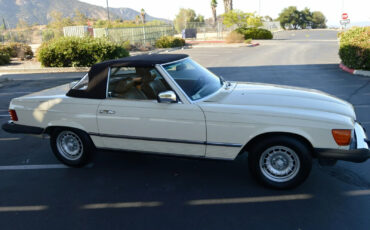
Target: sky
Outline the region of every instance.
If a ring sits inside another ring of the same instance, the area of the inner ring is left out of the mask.
[[[312,11],[322,11],[328,20],[327,25],[330,26],[338,26],[342,12],[348,13],[351,22],[368,22],[365,24],[370,25],[370,0],[233,0],[233,5],[234,9],[239,9],[246,12],[256,12],[263,16],[268,15],[275,19],[283,8],[290,6],[297,6],[298,10],[301,10],[307,7]],[[195,10],[197,14],[201,14],[207,18],[211,17],[212,14],[210,6],[210,0],[109,0],[109,7],[119,8],[120,7],[127,7],[139,11],[143,8],[151,16],[164,18],[172,20],[174,19],[180,8],[191,8]],[[106,0],[81,0],[79,1],[101,6],[106,7]],[[217,14],[222,14],[224,11],[223,0],[218,0]]]

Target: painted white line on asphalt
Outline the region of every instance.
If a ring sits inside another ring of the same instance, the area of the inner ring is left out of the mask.
[[[370,121],[362,121],[359,123],[364,124],[370,124]]]
[[[155,202],[157,201],[153,202],[129,202],[111,203],[100,203],[90,204],[84,205],[79,208],[84,209],[98,209],[117,208],[131,208],[150,207],[157,207],[162,205],[164,203],[160,202]]]
[[[369,108],[370,106],[370,105],[354,105],[355,108]]]
[[[251,203],[272,202],[286,201],[297,200],[304,200],[313,198],[313,195],[309,194],[296,194],[292,195],[287,195],[273,196],[253,197],[231,198],[212,199],[196,200],[188,201],[187,204],[190,205],[194,206],[201,205],[213,205],[232,204]]]
[[[10,115],[8,114],[2,114],[4,115],[0,114],[0,117],[5,117]]]
[[[5,95],[20,94],[26,94],[35,93],[33,92],[10,92],[6,93],[0,93],[0,95]]]
[[[0,212],[13,212],[30,211],[42,211],[48,209],[48,206],[40,205],[36,206],[4,206],[0,206]]]
[[[370,189],[366,190],[356,190],[345,192],[344,195],[349,196],[357,196],[370,195]]]
[[[14,165],[4,166],[0,166],[0,171],[13,170],[31,170],[48,169],[61,169],[68,168],[68,166],[61,164],[44,164],[40,165]]]
[[[0,141],[16,141],[22,139],[20,138],[0,138]]]

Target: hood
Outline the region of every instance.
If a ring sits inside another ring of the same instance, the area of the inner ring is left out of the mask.
[[[312,110],[333,113],[339,114],[350,117],[354,120],[356,119],[354,110],[352,105],[345,101],[320,91],[312,89],[294,87],[268,84],[250,83],[236,83],[234,89],[228,92],[224,91],[219,93],[205,101],[215,103],[233,105],[239,105],[258,106],[269,107],[290,108],[304,110]]]

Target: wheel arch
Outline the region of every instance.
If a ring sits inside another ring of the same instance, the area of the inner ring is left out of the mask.
[[[284,136],[294,138],[299,140],[307,146],[310,150],[312,154],[313,157],[314,155],[314,148],[311,142],[305,137],[299,134],[287,132],[265,132],[267,133],[263,133],[256,136],[247,142],[246,144],[239,153],[238,156],[243,154],[244,153],[249,151],[256,142],[257,144],[260,140],[277,136]]]

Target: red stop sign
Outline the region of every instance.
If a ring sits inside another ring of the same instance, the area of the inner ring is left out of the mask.
[[[346,13],[342,13],[342,18],[343,20],[348,19],[348,14]]]

